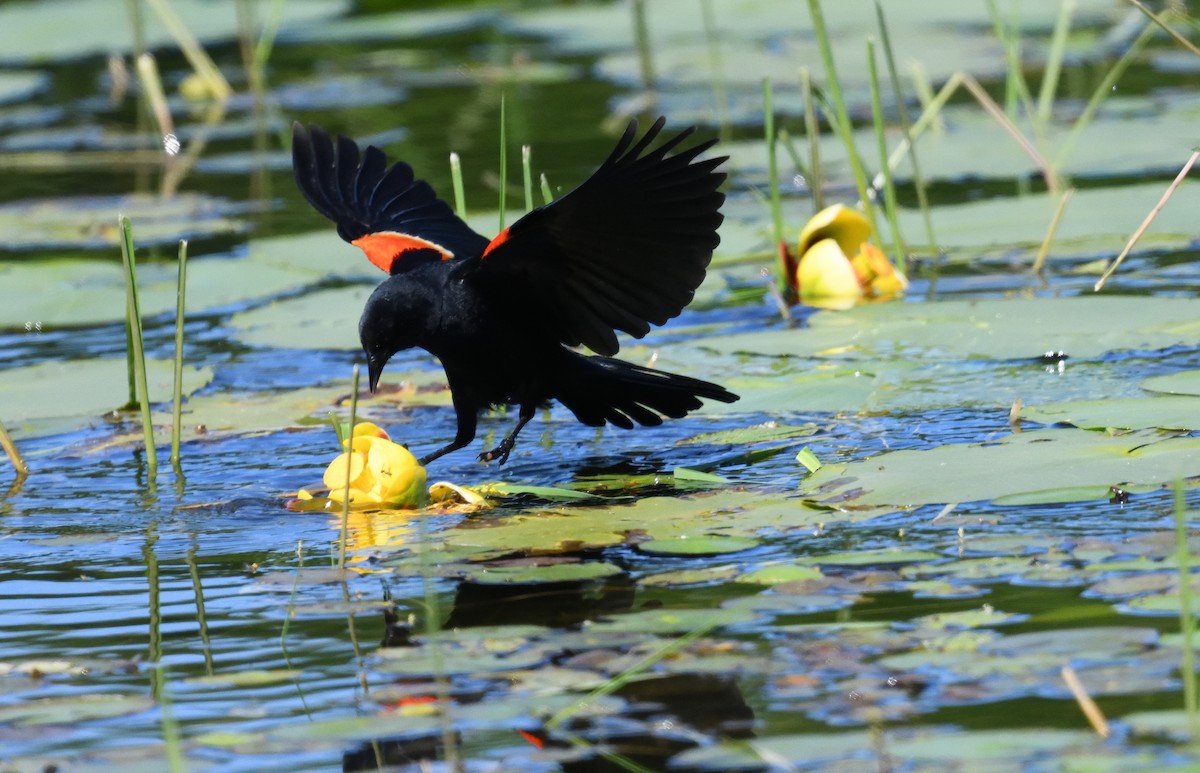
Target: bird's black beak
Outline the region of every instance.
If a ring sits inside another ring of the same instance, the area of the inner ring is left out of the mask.
[[[368,384],[370,393],[375,393],[382,373],[385,362],[372,357],[368,357]]]

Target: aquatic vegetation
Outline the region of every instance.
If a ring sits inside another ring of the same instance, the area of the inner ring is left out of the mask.
[[[794,257],[784,244],[780,248],[793,293],[806,305],[832,309],[845,309],[863,300],[887,300],[901,294],[908,285],[907,279],[878,247],[871,243],[872,229],[867,217],[844,205],[838,204],[827,208],[813,216],[801,231]]]
[[[369,422],[362,422],[355,425],[350,437],[343,440],[342,445],[346,450],[330,462],[323,475],[324,484],[330,489],[326,497],[336,505],[346,501],[347,495],[352,506],[375,506],[413,508],[423,506],[427,497],[425,488],[426,472],[410,451],[392,441],[383,429]]]

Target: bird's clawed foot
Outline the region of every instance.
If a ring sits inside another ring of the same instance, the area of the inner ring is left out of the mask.
[[[485,462],[497,461],[501,466],[507,461],[512,450],[515,444],[515,439],[510,436],[503,439],[501,443],[495,448],[480,454],[477,460]]]

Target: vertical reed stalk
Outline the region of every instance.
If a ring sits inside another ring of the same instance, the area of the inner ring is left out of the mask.
[[[460,156],[456,153],[451,151],[449,158],[452,180],[452,185],[455,203],[455,211],[458,217],[462,218],[466,217],[465,197]]]
[[[344,572],[347,542],[350,505],[351,469],[353,442],[360,385],[360,366],[355,364],[352,371],[352,386],[350,408],[350,426],[348,442],[346,448],[346,477],[339,542],[338,569]]]
[[[551,187],[549,183],[548,179],[544,173],[539,176],[541,191],[543,198],[544,204],[550,204],[554,199]]]
[[[172,424],[171,449],[170,460],[177,473],[181,474],[180,463],[180,450],[182,427],[182,393],[184,350],[186,275],[188,244],[186,239],[179,242],[175,343]]]
[[[772,85],[769,79],[764,78],[762,83],[764,118],[764,130],[767,147],[770,204],[772,217],[772,229],[773,244],[777,246],[784,240],[784,230],[777,158],[777,134],[775,128]],[[776,277],[780,283],[786,284],[786,277]]]
[[[868,36],[866,43],[866,50],[872,105],[873,124],[880,158],[881,172],[883,176],[885,211],[888,221],[895,253],[891,258],[892,265],[903,266],[906,262],[905,258],[909,253],[899,228],[897,212],[897,201],[894,183],[888,163],[888,154],[884,122],[884,111],[879,80],[874,38]]]
[[[820,146],[820,129],[816,113],[816,105],[812,88],[811,71],[806,67],[802,67],[800,73],[802,92],[805,114],[805,130],[809,144],[810,156],[809,170],[810,176],[809,186],[813,197],[813,214],[824,209],[826,205],[823,187],[823,177]]]
[[[144,346],[136,279],[136,260],[134,250],[131,223],[127,217],[120,217],[120,224],[122,235],[122,252],[126,282],[128,323],[131,331],[130,340],[133,346],[133,358],[136,375],[142,419],[147,460],[147,477],[151,482],[156,478],[157,468],[157,457],[148,388],[144,350]]]
[[[507,184],[507,149],[506,126],[506,103],[505,94],[502,92],[500,103],[500,137],[499,160],[499,231],[503,231],[506,225],[505,219]]]
[[[533,202],[533,192],[531,162],[531,147],[528,145],[522,145],[522,159],[523,181],[525,205],[525,212],[531,211],[534,207]]]
[[[837,74],[827,29],[825,25],[820,0],[807,0],[827,79],[827,86],[831,99],[834,113],[833,122],[844,143],[862,203],[863,209],[875,232],[879,233],[877,216],[870,195],[867,176],[853,138],[853,129]]]

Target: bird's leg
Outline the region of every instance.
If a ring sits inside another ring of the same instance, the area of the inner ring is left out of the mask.
[[[510,433],[506,435],[497,447],[480,455],[478,460],[488,462],[495,460],[501,465],[506,462],[515,444],[516,437],[524,426],[535,417],[536,407],[535,403],[521,403],[518,422]]]
[[[457,424],[457,429],[455,437],[450,443],[419,459],[418,462],[421,466],[425,466],[430,462],[446,454],[469,445],[475,439],[477,420],[477,409],[472,405],[468,405],[455,401]]]

